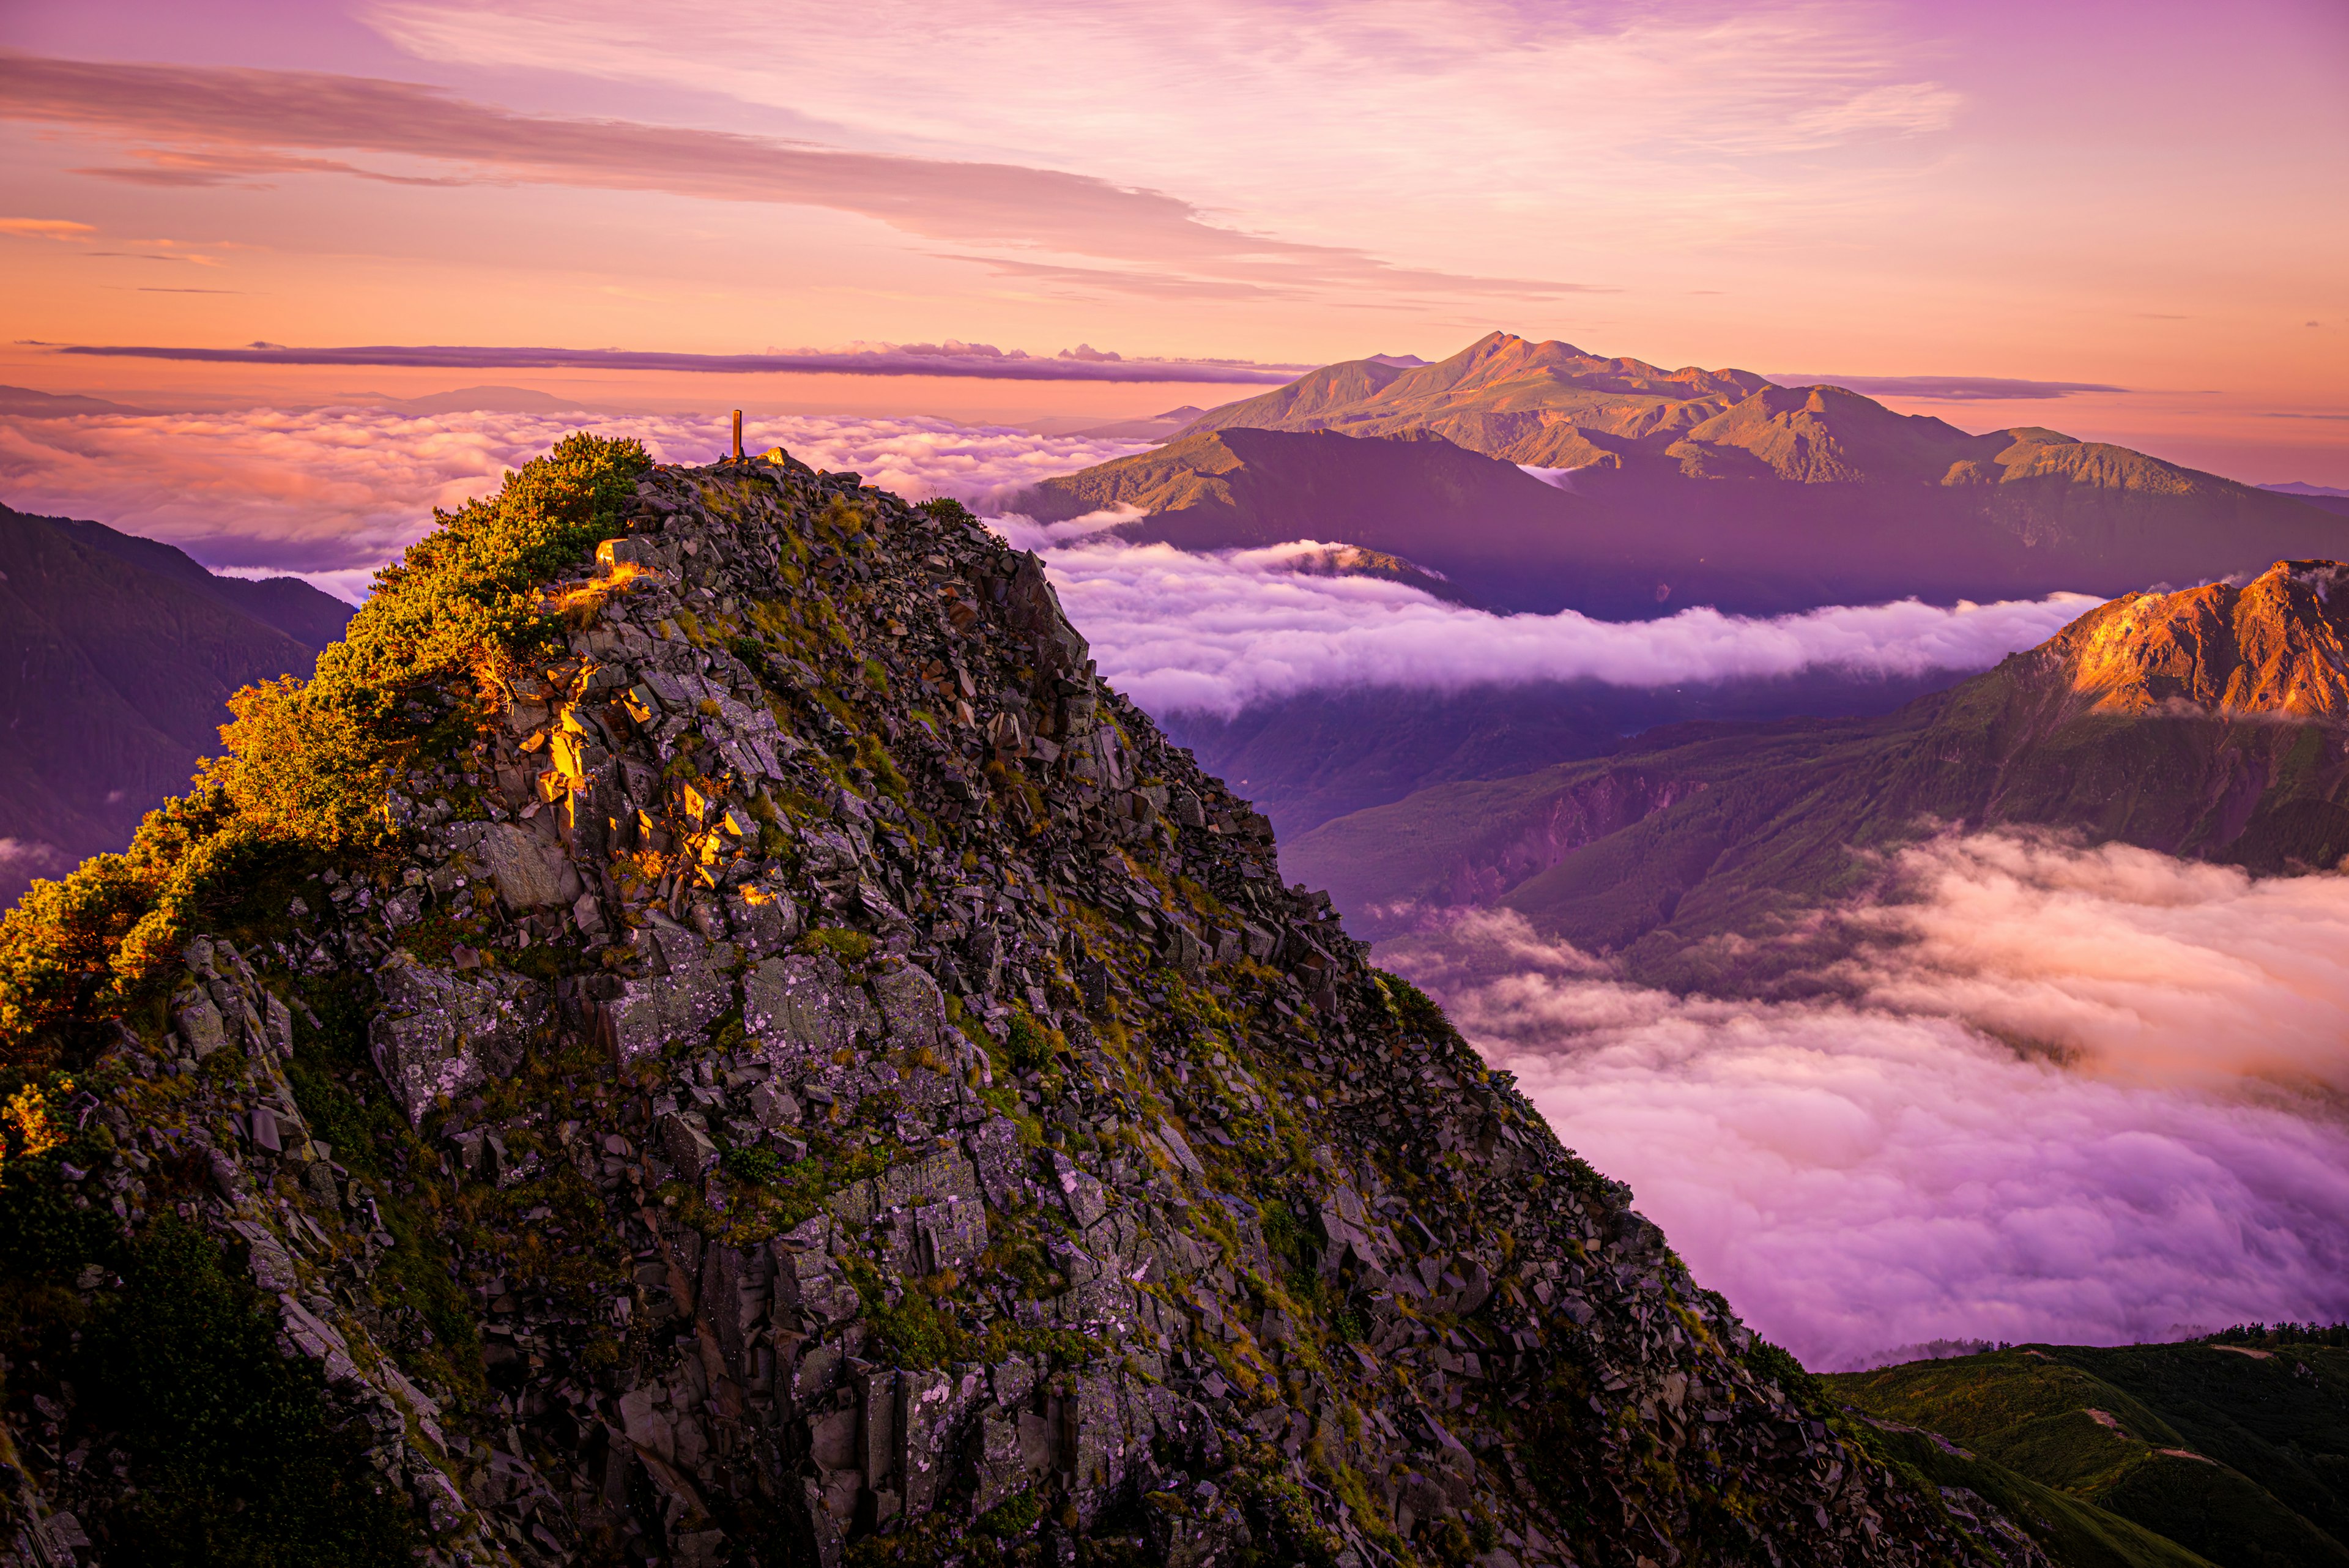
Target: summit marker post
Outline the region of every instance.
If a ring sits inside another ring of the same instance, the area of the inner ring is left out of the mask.
[[[742,461],[744,456],[742,439],[742,411],[737,408],[732,413],[732,456],[734,461],[739,462]]]

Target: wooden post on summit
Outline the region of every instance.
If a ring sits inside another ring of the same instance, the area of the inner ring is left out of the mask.
[[[742,411],[738,409],[733,410],[732,426],[732,455],[735,462],[741,462],[744,457],[742,440]]]

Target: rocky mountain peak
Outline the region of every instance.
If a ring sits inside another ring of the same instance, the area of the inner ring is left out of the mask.
[[[1617,1186],[1562,1147],[1506,1073],[1488,1071],[1420,992],[1371,968],[1320,896],[1279,883],[1268,825],[1102,681],[1041,570],[949,504],[924,507],[789,459],[656,469],[583,439],[420,544],[311,684],[243,709],[236,762],[116,867],[98,862],[5,930],[13,1071],[77,1130],[40,1154],[11,1144],[0,1212],[9,1269],[61,1307],[10,1330],[15,1516],[56,1563],[86,1544],[126,1563],[192,1517],[257,1558],[330,1560],[285,1531],[336,1532],[333,1561],[495,1563],[1455,1564],[2036,1563],[2035,1550],[1902,1478],[1688,1272]],[[276,1402],[233,1449],[173,1442],[181,1407],[144,1375],[140,1344],[172,1345],[171,1386],[209,1386],[231,1412],[266,1376]],[[257,752],[312,736],[367,810],[327,832],[310,770]],[[460,560],[497,589],[402,596]],[[208,1303],[202,1333],[158,1330],[185,1301]],[[379,663],[449,673],[388,690]],[[580,521],[491,547],[548,511]],[[135,891],[176,854],[171,900]],[[40,967],[33,950],[92,953],[83,968]],[[199,880],[186,843],[233,874]]]
[[[2349,659],[2344,659],[2344,637],[2349,637],[2349,592],[2336,605],[2332,595],[2349,587],[2349,569],[2333,561],[2280,561],[2248,583],[2219,582],[2172,593],[2147,593],[2116,599],[2075,621],[2046,647],[2074,691],[2092,700],[2094,711],[2131,714],[2164,711],[2225,717],[2269,716],[2303,720],[2349,717]]]

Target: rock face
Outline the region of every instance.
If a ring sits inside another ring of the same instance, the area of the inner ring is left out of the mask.
[[[2349,569],[2333,561],[2283,561],[2243,586],[2221,581],[2178,593],[2129,595],[2085,616],[2036,652],[2042,664],[2059,668],[2064,683],[2096,712],[2135,714],[2178,712],[2203,716],[2343,721],[2349,718],[2349,593],[2336,607],[2331,595],[2349,587]]]
[[[193,944],[171,1019],[140,1019],[108,1053],[109,1156],[70,1179],[133,1231],[168,1211],[218,1241],[283,1320],[282,1352],[318,1366],[328,1400],[375,1433],[361,1486],[409,1501],[435,1563],[862,1563],[898,1561],[1557,1564],[1985,1563],[2033,1559],[1869,1458],[1862,1434],[1788,1390],[1774,1360],[1605,1179],[1559,1145],[1505,1073],[1487,1071],[1417,992],[1369,968],[1322,897],[1280,884],[1267,825],[1099,680],[1037,565],[947,509],[935,514],[772,453],[769,461],[653,472],[598,563],[543,588],[572,626],[569,656],[515,672],[471,752],[400,779],[385,804],[406,835],[397,861],[323,867],[272,935]],[[128,1505],[100,1432],[71,1466],[72,1390],[51,1386],[42,1443],[20,1428],[18,1514],[42,1546]]]

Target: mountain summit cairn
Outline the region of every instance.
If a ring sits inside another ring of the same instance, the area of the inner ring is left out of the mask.
[[[10,1317],[11,1519],[42,1560],[153,1561],[200,1530],[224,1555],[314,1562],[740,1563],[1582,1564],[2044,1563],[2034,1549],[1871,1457],[1870,1437],[1693,1280],[1630,1197],[1560,1146],[1506,1073],[1487,1070],[1423,994],[1371,969],[1319,896],[1280,884],[1268,826],[1101,680],[1034,556],[1012,552],[950,501],[919,506],[782,455],[685,469],[580,435],[452,517],[391,569],[314,679],[243,693],[225,756],[119,856],[36,888],[0,930],[0,1009],[18,1116],[0,1179]]]

